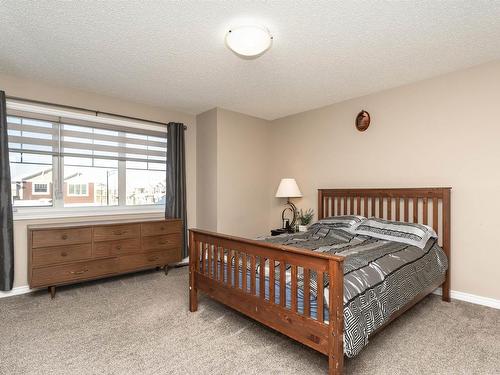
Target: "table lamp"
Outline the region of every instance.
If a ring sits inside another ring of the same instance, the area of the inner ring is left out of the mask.
[[[300,190],[294,178],[282,178],[275,195],[275,197],[280,198],[287,198],[287,206],[282,212],[282,220],[283,228],[288,228],[286,229],[294,228],[296,220],[297,211],[296,207],[290,200],[290,198],[302,197]],[[285,214],[289,209],[292,213],[292,219],[290,223],[287,219],[285,219]]]

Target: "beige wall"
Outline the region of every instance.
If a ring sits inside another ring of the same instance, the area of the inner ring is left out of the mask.
[[[25,98],[81,107],[124,115],[143,118],[155,121],[167,122],[172,121],[185,123],[188,129],[186,133],[186,152],[188,219],[190,226],[196,226],[196,125],[195,116],[168,110],[162,108],[149,106],[91,93],[65,88],[52,86],[42,82],[37,82],[17,77],[0,74],[0,90],[5,91],[8,96],[15,96]],[[26,236],[26,224],[40,221],[34,221],[16,221],[15,226],[15,276],[14,287],[27,286],[27,259]],[[95,219],[89,216],[85,218],[78,218],[74,220],[84,220]],[[127,218],[135,216],[127,214]]]
[[[269,122],[264,120],[219,108],[216,108],[197,116],[197,135],[198,202],[197,223],[199,228],[252,238],[267,232],[269,228],[270,193],[268,184],[269,176]]]
[[[500,189],[500,118],[498,114],[500,106],[500,61],[482,66],[306,112],[274,121],[271,126],[272,151],[269,160],[273,162],[270,183],[274,187],[284,175],[296,178],[305,197],[295,200],[299,208],[317,208],[316,188],[353,187],[407,187],[452,186],[452,290],[500,299],[500,252],[497,240],[499,202],[496,198]],[[369,110],[372,120],[370,128],[364,133],[357,132],[353,121],[361,109]],[[275,226],[279,225],[279,203],[274,200],[270,218]]]
[[[218,108],[218,165],[219,169],[218,178],[218,230],[224,233],[252,238],[269,232],[269,212],[271,205],[272,193],[268,183],[270,170],[269,157],[270,142],[268,121],[234,112]]]
[[[215,108],[196,116],[197,126],[197,218],[196,223],[198,228],[213,231],[217,231],[217,132],[217,109]]]

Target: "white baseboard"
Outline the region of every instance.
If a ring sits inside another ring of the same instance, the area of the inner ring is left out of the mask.
[[[495,299],[487,297],[484,297],[467,293],[456,291],[451,290],[450,295],[451,299],[454,299],[484,306],[491,307],[496,309],[500,309],[500,300]],[[442,291],[440,287],[433,292],[433,293],[437,295],[442,295]]]
[[[471,294],[452,290],[450,293],[451,298],[454,299],[485,306],[497,309],[500,309],[500,300],[495,299]],[[18,295],[29,293],[36,289],[31,289],[27,286],[14,287],[10,292],[4,292],[0,291],[0,298],[8,297]],[[441,295],[442,293],[441,288],[437,288],[432,294]]]
[[[8,297],[18,295],[29,293],[35,290],[32,289],[31,290],[27,284],[26,286],[22,286],[13,288],[12,290],[7,292],[1,291],[0,292],[0,298]]]

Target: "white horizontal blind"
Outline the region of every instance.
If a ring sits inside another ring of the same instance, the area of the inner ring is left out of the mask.
[[[94,121],[82,120],[8,109],[8,123],[9,151],[16,153],[28,153],[77,157],[82,157],[165,164],[167,143],[166,138],[166,132],[150,130],[146,130],[108,124],[99,122],[100,118],[96,116]]]
[[[7,116],[9,151],[11,152],[50,155],[55,155],[59,154],[59,124],[49,121],[27,117],[9,116]]]

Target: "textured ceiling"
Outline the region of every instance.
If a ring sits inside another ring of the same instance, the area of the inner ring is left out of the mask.
[[[268,119],[273,119],[500,58],[500,1],[413,1],[409,2],[363,1],[181,1],[41,1],[33,2],[0,0],[0,72],[46,81],[51,83],[192,113],[199,113],[217,106]],[[268,27],[274,36],[273,47],[260,58],[253,60],[240,59],[224,46],[225,31],[232,25],[253,20]]]

